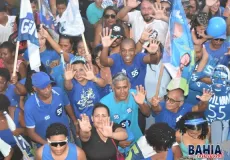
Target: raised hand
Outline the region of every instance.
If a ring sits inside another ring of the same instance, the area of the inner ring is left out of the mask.
[[[148,40],[150,41],[150,43],[148,47],[144,46],[142,47],[148,51],[148,53],[153,54],[155,54],[158,50],[160,42],[156,40],[152,39]]]
[[[113,134],[113,129],[112,131],[113,123],[114,122],[110,122],[110,117],[108,117],[108,119],[107,117],[103,123],[102,128],[98,128],[98,129],[103,136],[108,138],[112,138]]]
[[[154,19],[161,20],[166,16],[165,11],[164,7],[163,9],[160,3],[155,3],[153,9],[154,10],[154,14],[150,16],[153,17]]]
[[[92,80],[96,78],[96,76],[94,74],[92,66],[88,64],[86,64],[85,66],[84,64],[84,69],[85,75],[82,75],[82,77],[88,80]]]
[[[153,30],[150,28],[145,28],[143,32],[142,31],[141,39],[142,41],[146,41],[149,40],[149,36],[153,33]]]
[[[214,5],[217,1],[218,0],[206,0],[206,5],[210,7]]]
[[[73,70],[73,66],[71,64],[67,64],[64,72],[64,76],[65,80],[72,80],[76,72],[76,71]]]
[[[136,86],[137,93],[136,94],[132,93],[133,96],[136,103],[140,105],[144,104],[145,99],[146,95],[146,92],[143,86],[141,84],[140,86]]]
[[[50,36],[47,30],[43,28],[43,25],[41,23],[39,32],[42,37],[47,38],[49,36]]]
[[[100,34],[103,47],[110,47],[112,44],[117,38],[118,37],[111,38],[112,30],[111,28],[110,31],[108,27],[105,28],[103,28],[103,34]]]
[[[127,2],[127,6],[131,8],[135,8],[142,2],[135,0],[128,0]]]
[[[202,96],[197,95],[196,97],[202,101],[204,102],[208,102],[212,96],[214,94],[208,89],[203,89],[203,93]]]
[[[79,118],[78,120],[80,128],[81,131],[84,132],[90,132],[92,128],[91,124],[90,123],[89,117],[85,114],[81,114],[81,121]]]
[[[157,107],[159,104],[161,100],[161,99],[162,98],[158,97],[155,96],[151,98],[150,102],[153,107]]]

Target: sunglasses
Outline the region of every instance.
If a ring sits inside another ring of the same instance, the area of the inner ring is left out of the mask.
[[[113,19],[117,18],[116,17],[116,15],[112,14],[106,14],[105,13],[104,18],[109,19],[111,17]]]
[[[48,140],[48,143],[51,145],[49,146],[56,147],[59,145],[61,147],[67,144],[68,140],[69,139],[67,139],[63,141],[53,142],[52,142]]]
[[[218,38],[213,40],[218,41],[219,41],[223,42],[224,40],[225,39]]]
[[[177,102],[181,102],[183,101],[178,101],[168,97],[166,94],[164,97],[164,99],[167,103],[168,100],[170,104],[173,104]]]

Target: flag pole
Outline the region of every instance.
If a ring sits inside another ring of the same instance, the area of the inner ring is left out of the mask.
[[[127,5],[126,0],[123,0],[124,4],[125,7]]]
[[[85,38],[84,33],[81,34],[84,46],[86,51],[86,55],[89,55],[88,47],[87,46]]]
[[[13,72],[13,76],[16,76],[16,71],[17,65],[18,55],[19,45],[20,41],[17,41],[16,46],[15,56],[14,61]]]
[[[159,96],[159,92],[162,79],[164,69],[164,65],[162,62],[160,69],[160,71],[158,79],[157,86],[156,90],[155,97],[158,97]]]

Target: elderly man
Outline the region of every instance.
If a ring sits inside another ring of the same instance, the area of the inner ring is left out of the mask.
[[[116,74],[113,78],[112,82],[112,86],[113,92],[102,98],[101,101],[103,104],[107,105],[110,110],[111,118],[113,122],[123,125],[121,126],[125,128],[127,127],[126,125],[128,121],[129,127],[130,128],[134,135],[135,140],[139,139],[142,135],[141,129],[140,128],[138,124],[138,109],[140,109],[141,113],[146,116],[149,116],[151,111],[149,106],[145,103],[145,100],[146,92],[142,86],[138,86],[137,85],[136,90],[132,89],[130,89],[130,83],[128,78],[123,72]],[[125,141],[123,141],[119,143],[119,145],[124,148],[130,145],[131,142]]]
[[[208,102],[209,100],[212,96],[212,92],[209,91],[204,89],[203,92],[202,96],[197,96],[197,98],[201,101],[196,105],[194,106],[190,104],[186,103],[184,103],[184,92],[181,88],[171,89],[167,88],[169,89],[168,94],[164,96],[164,101],[160,103],[160,98],[158,97],[153,97],[151,100],[153,115],[155,118],[156,123],[159,122],[163,122],[168,123],[170,127],[175,128],[176,124],[177,121],[184,115],[188,112],[201,112],[205,111],[208,106]],[[172,84],[174,80],[173,79],[170,83]]]
[[[35,142],[37,143],[37,146],[43,145],[47,143],[45,135],[46,134],[46,130],[49,125],[53,123],[60,123],[64,124],[69,130],[69,121],[67,116],[66,113],[67,112],[70,118],[73,120],[74,124],[78,126],[78,122],[74,114],[73,110],[67,97],[62,91],[60,88],[51,86],[51,81],[49,75],[43,72],[39,72],[32,75],[32,81],[33,87],[35,91],[35,94],[29,97],[25,104],[24,117],[25,115],[25,121],[29,137]],[[65,108],[66,112],[64,111]]]

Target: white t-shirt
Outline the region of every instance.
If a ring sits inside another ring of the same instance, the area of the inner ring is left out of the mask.
[[[147,24],[144,20],[141,14],[141,12],[136,10],[137,11],[129,12],[128,14],[129,20],[128,22],[132,25],[134,37],[134,41],[137,43],[141,36],[141,35],[145,28],[151,27],[153,29],[154,33],[153,32],[153,37],[156,38],[164,45],[166,36],[167,35],[168,27],[168,23],[165,22],[161,20],[154,20],[150,23]]]
[[[4,26],[0,24],[0,44],[6,41],[8,41],[9,37],[13,32],[13,29],[16,16],[8,16],[8,21],[5,26]]]

